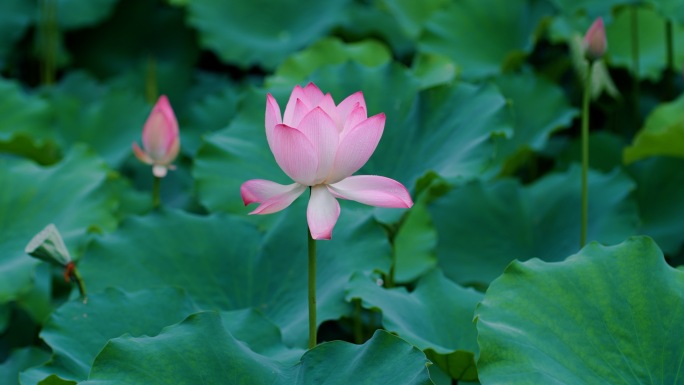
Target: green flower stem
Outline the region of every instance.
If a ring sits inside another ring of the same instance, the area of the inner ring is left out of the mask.
[[[43,84],[50,85],[54,83],[56,75],[57,37],[58,32],[57,27],[57,4],[55,0],[42,0],[41,5],[41,15],[39,29],[40,50],[42,55],[41,66],[41,79]]]
[[[353,300],[354,304],[353,330],[354,336],[354,340],[356,344],[363,344],[363,326],[361,320],[362,307],[361,306],[361,300],[357,298]]]
[[[584,90],[582,110],[581,142],[582,146],[582,172],[581,176],[582,180],[581,193],[581,223],[580,248],[586,245],[588,219],[588,179],[589,157],[589,112],[591,93],[591,82],[593,62],[589,60]]]
[[[154,176],[153,189],[153,206],[154,208],[159,207],[161,203],[160,194],[160,186],[161,178]]]
[[[388,275],[387,275],[384,283],[384,287],[386,288],[390,288],[394,287],[395,272],[396,258],[396,253],[392,252],[392,261]]]
[[[154,105],[158,98],[157,71],[157,67],[155,58],[153,56],[149,56],[146,63],[145,88],[145,93],[146,99],[149,104]]]
[[[675,98],[674,73],[674,57],[673,34],[673,26],[672,21],[668,19],[665,24],[666,32],[666,61],[667,65],[666,67],[667,95],[668,100]]]
[[[80,294],[83,299],[84,303],[85,303],[87,298],[86,293],[85,285],[83,280],[76,266],[74,265],[71,270],[70,274],[72,278],[76,283]]]
[[[637,6],[630,7],[631,17],[631,43],[633,75],[634,112],[637,118],[635,121],[638,125],[639,117],[640,84],[640,74],[639,51],[639,41],[638,18],[638,10]]]
[[[316,305],[316,244],[310,233],[308,226],[307,225],[308,247],[308,299],[309,321],[309,349],[315,348],[317,341]]]

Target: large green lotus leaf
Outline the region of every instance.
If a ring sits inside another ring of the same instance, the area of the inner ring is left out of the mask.
[[[267,69],[273,69],[291,54],[324,36],[336,23],[340,16],[342,9],[350,0],[317,1],[313,0],[297,1],[292,0],[274,1],[263,0],[253,1],[196,0],[188,3],[189,23],[199,31],[201,42],[204,47],[214,51],[225,62],[245,67],[257,65]]]
[[[403,287],[388,289],[378,286],[375,281],[361,274],[352,277],[347,290],[347,300],[360,298],[364,307],[379,310],[383,313],[382,322],[385,329],[396,334],[427,353],[430,358],[455,379],[470,381],[478,379],[474,358],[478,349],[476,339],[477,335],[473,322],[473,312],[478,302],[483,298],[483,294],[471,289],[465,289],[444,277],[441,271],[435,270],[419,280],[414,291],[409,292]]]
[[[373,384],[384,381],[394,384],[431,384],[427,372],[425,355],[404,341],[381,330],[364,345],[355,345],[338,341],[322,344],[302,356],[301,362],[295,365],[279,358],[278,353],[293,356],[281,342],[272,338],[246,343],[231,330],[231,325],[227,325],[225,313],[205,312],[192,315],[182,323],[166,328],[159,336],[138,338],[124,337],[111,340],[98,356],[87,381],[80,385],[133,384],[217,384],[321,384]]]
[[[550,261],[560,260],[579,250],[580,230],[580,191],[581,169],[575,166],[566,172],[551,174],[528,186],[523,186],[517,180],[507,179],[489,183],[476,182],[455,188],[429,207],[439,238],[437,252],[439,263],[448,277],[459,283],[479,283],[486,284],[501,274],[505,267],[514,259],[524,260],[535,257]],[[638,210],[629,193],[635,188],[634,182],[622,172],[617,170],[609,175],[591,171],[588,178],[589,206],[588,240],[596,240],[606,244],[617,243],[636,233],[639,223]]]
[[[649,0],[648,2],[654,5],[661,15],[667,19],[671,19],[676,23],[680,25],[684,25],[684,5],[681,1],[675,0]]]
[[[516,67],[533,48],[536,40],[536,29],[541,20],[551,10],[546,2],[531,2],[524,0],[464,0],[452,3],[446,9],[435,12],[429,20],[419,41],[419,51],[447,55],[461,70],[461,76],[468,79],[479,79],[500,73],[505,68]]]
[[[638,77],[655,81],[660,78],[663,70],[667,68],[666,53],[665,19],[651,8],[637,7],[639,59]],[[625,7],[616,16],[614,21],[606,26],[606,34],[608,41],[607,55],[609,56],[611,65],[628,68],[631,72],[635,72],[633,61],[631,36],[632,30],[632,11],[629,7]],[[684,41],[684,25],[673,24],[674,41]],[[684,50],[674,50],[674,63],[681,63],[684,59]]]
[[[357,41],[367,39],[371,37],[377,38],[389,45],[395,57],[408,60],[415,54],[416,40],[408,37],[397,19],[385,6],[380,0],[374,0],[370,1],[352,1],[346,6],[339,22],[339,26],[335,29],[335,34],[343,37],[345,41]]]
[[[484,384],[642,384],[646,383],[681,384],[684,380],[680,371],[684,350],[680,325],[684,322],[684,273],[668,266],[656,244],[648,237],[634,237],[618,245],[608,247],[595,243],[589,244],[577,254],[560,263],[548,263],[538,260],[512,263],[501,277],[494,281],[476,311],[481,354],[478,363],[480,378]]]
[[[299,363],[290,374],[289,378],[284,378],[277,384],[282,385],[297,384],[295,385],[309,385],[322,384],[339,385],[350,384],[371,385],[383,383],[402,385],[425,385],[432,384],[427,369],[428,362],[423,353],[405,341],[383,330],[377,330],[371,339],[362,345],[356,345],[341,341],[328,342],[320,345],[305,354]]]
[[[252,384],[271,383],[285,372],[286,365],[295,363],[303,351],[289,349],[283,345],[278,329],[253,310],[227,313],[205,312],[193,314],[179,324],[167,327],[156,337],[138,337],[124,336],[109,341],[96,358],[87,381],[79,383],[84,385],[107,384],[227,384]]]
[[[159,211],[142,218],[134,217],[121,223],[119,230],[94,242],[80,269],[90,289],[95,291],[112,286],[131,291],[152,287],[172,285],[185,288],[197,303],[206,308],[227,310],[253,307],[260,310],[283,329],[285,339],[291,344],[305,344],[307,337],[307,262],[305,205],[307,200],[304,196],[285,211],[269,215],[275,223],[269,232],[263,234],[241,217],[218,215],[203,217],[175,211]],[[318,310],[318,322],[339,318],[349,312],[349,305],[344,302],[343,290],[353,272],[387,271],[389,266],[389,246],[384,232],[370,217],[369,212],[351,205],[344,205],[331,241],[318,242],[317,290]]]
[[[118,0],[54,0],[57,11],[57,23],[61,29],[72,29],[81,28],[94,25],[109,16]]]
[[[89,295],[87,302],[77,300],[66,303],[52,314],[41,331],[40,336],[53,350],[52,358],[44,365],[32,368],[21,374],[21,385],[35,385],[48,376],[55,375],[64,380],[78,382],[86,379],[93,361],[100,350],[104,347],[108,340],[126,334],[135,336],[148,335],[156,335],[162,328],[181,321],[198,310],[187,294],[183,290],[172,288],[164,288],[133,293],[127,293],[114,289],[109,289],[103,292]]]
[[[3,385],[19,385],[19,373],[24,370],[33,366],[42,364],[49,358],[49,354],[47,351],[34,347],[25,347],[14,351],[8,359],[4,362],[0,363],[0,380],[2,380]]]
[[[24,249],[30,239],[51,222],[56,225],[73,257],[78,257],[89,238],[88,232],[101,232],[111,230],[116,223],[113,213],[115,201],[110,195],[106,183],[109,170],[101,160],[82,146],[75,146],[60,163],[50,167],[40,167],[28,161],[0,158],[0,179],[3,183],[3,187],[0,191],[0,276],[4,277],[0,282],[0,303],[5,303],[27,289],[37,260],[25,254]]]
[[[637,134],[631,146],[624,149],[624,161],[628,164],[641,159],[651,156],[662,155],[669,156],[684,157],[684,93],[678,98],[671,102],[664,103],[655,108],[646,119],[644,126]]]
[[[550,135],[556,131],[570,126],[573,120],[578,114],[578,110],[570,105],[562,88],[547,80],[532,73],[502,75],[494,80],[504,96],[508,99],[512,106],[515,130],[512,138],[504,141],[501,152],[508,160],[508,169],[515,169],[516,160],[515,155],[519,156],[531,150],[538,151],[544,148]]]
[[[598,130],[589,133],[589,165],[591,169],[607,173],[615,169],[623,167],[623,150],[627,145],[626,138],[613,132],[606,130]],[[581,138],[577,137],[567,141],[568,138],[556,137],[554,143],[549,145],[543,152],[545,157],[555,158],[555,168],[563,170],[569,168],[572,164],[581,162]]]
[[[0,142],[9,142],[14,136],[19,135],[30,137],[31,141],[42,140],[55,136],[49,132],[50,116],[50,109],[49,104],[37,97],[26,93],[22,90],[20,84],[12,80],[0,78]]]
[[[485,177],[498,173],[499,165],[494,162],[498,147],[492,136],[508,136],[512,132],[510,111],[500,92],[493,86],[488,85],[478,86],[463,82],[432,88],[416,94],[418,86],[415,79],[397,65],[365,69],[353,63],[337,67],[327,67],[314,74],[311,79],[324,90],[335,95],[347,95],[363,89],[370,115],[383,112],[387,115],[384,134],[374,154],[359,173],[384,175],[398,180],[411,189],[419,178],[429,171],[434,171],[450,181]]]
[[[0,68],[5,68],[5,58],[12,52],[14,45],[23,35],[29,26],[34,22],[37,11],[35,2],[23,0],[3,0],[0,4]]]
[[[456,77],[459,70],[449,58],[443,55],[423,53],[419,53],[415,57],[412,63],[412,70],[413,74],[420,82],[420,88],[421,90],[440,85],[451,83]]]
[[[432,219],[423,202],[415,202],[414,206],[407,213],[393,240],[394,266],[394,281],[400,283],[405,283],[414,281],[435,267],[437,263],[435,248],[437,243],[438,235],[432,223]]]
[[[243,86],[234,83],[224,76],[207,73],[196,73],[193,87],[185,92],[183,100],[175,106],[179,107],[175,110],[179,121],[181,140],[181,152],[194,157],[202,144],[204,135],[208,133],[218,131],[228,126],[237,113],[238,107],[244,96],[248,94]]]
[[[54,120],[60,141],[65,148],[77,142],[87,143],[112,167],[118,167],[128,158],[132,156],[132,142],[141,142],[142,128],[152,108],[140,95],[128,91],[112,89],[98,83],[84,73],[73,73],[66,77],[55,87],[47,91],[47,98],[53,107]]]
[[[281,64],[273,75],[267,79],[266,84],[270,86],[284,85],[289,86],[302,82],[317,69],[327,65],[339,64],[352,60],[367,66],[377,66],[389,62],[392,58],[391,53],[385,45],[375,40],[367,40],[351,43],[346,43],[335,37],[326,37],[303,50],[289,57]]]
[[[199,48],[195,31],[185,24],[185,10],[170,7],[157,0],[138,0],[134,1],[120,1],[109,18],[93,27],[74,31],[66,35],[66,44],[74,62],[84,69],[100,78],[126,77],[142,79],[138,84],[129,84],[129,91],[143,93],[147,85],[146,75],[150,69],[148,65],[151,61],[155,64],[158,92],[168,94],[170,90],[181,89],[191,76],[199,55]],[[89,4],[83,6],[92,6],[95,1],[83,0],[69,0]],[[177,91],[174,97],[181,96],[183,91]]]
[[[386,8],[397,20],[405,34],[414,40],[418,38],[425,24],[436,11],[447,6],[450,2],[447,0],[429,0],[418,2],[410,0],[380,0],[380,4]]]
[[[593,0],[551,0],[552,3],[557,6],[562,13],[568,16],[588,15],[589,18],[604,17],[611,14],[612,9],[618,6],[624,5],[635,4],[642,0],[603,0],[599,1]]]
[[[657,157],[636,163],[629,168],[630,173],[637,184],[635,195],[638,204],[641,221],[640,233],[653,237],[662,250],[667,254],[672,255],[678,252],[684,242],[684,189],[684,159],[663,158]]]

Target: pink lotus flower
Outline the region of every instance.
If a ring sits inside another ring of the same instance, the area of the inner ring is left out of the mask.
[[[137,143],[133,143],[133,149],[136,156],[140,161],[153,166],[152,170],[154,175],[159,178],[166,176],[168,169],[175,169],[171,163],[177,157],[180,147],[179,129],[177,121],[171,106],[166,96],[162,95],[153,108],[144,126],[142,137],[143,146],[144,150],[139,147]]]
[[[251,214],[267,214],[277,212],[287,207],[310,186],[311,194],[307,210],[307,218],[310,232],[314,239],[329,239],[340,213],[340,207],[336,198],[347,199],[378,207],[408,208],[413,205],[410,195],[402,184],[386,177],[366,175],[350,176],[366,163],[374,151],[381,137],[386,119],[383,112],[368,118],[365,101],[361,92],[352,94],[336,106],[330,94],[324,94],[311,82],[305,88],[295,87],[288,102],[282,120],[280,109],[272,95],[267,94],[265,122],[267,141],[278,165],[296,183],[283,185],[271,181],[258,179],[246,181],[241,187],[241,195],[245,205],[256,202],[261,203]]]
[[[585,56],[591,61],[599,60],[605,53],[607,49],[607,43],[604,24],[602,18],[600,17],[594,21],[584,36],[584,42]]]

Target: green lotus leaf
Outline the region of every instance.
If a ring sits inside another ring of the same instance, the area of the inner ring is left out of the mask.
[[[5,0],[0,3],[0,68],[4,68],[6,65],[5,61],[7,57],[12,51],[16,42],[21,38],[28,28],[34,22],[37,11],[35,2],[28,2],[24,0]]]
[[[438,235],[432,223],[431,217],[424,204],[416,202],[412,208],[407,213],[393,240],[394,264],[394,281],[400,283],[412,282],[434,268],[437,264],[435,249],[437,242]]]
[[[75,146],[60,163],[50,167],[40,167],[28,161],[12,159],[0,159],[0,178],[3,182],[3,189],[0,195],[0,274],[4,277],[0,282],[0,303],[4,303],[15,298],[29,288],[32,278],[32,273],[37,261],[25,254],[24,250],[30,239],[49,223],[54,223],[60,231],[69,250],[74,258],[78,258],[90,237],[88,232],[103,232],[113,229],[116,223],[113,213],[115,202],[107,186],[107,174],[109,170],[101,160],[82,146]]]
[[[282,342],[278,328],[253,310],[232,312],[202,312],[191,315],[181,323],[167,327],[156,337],[136,337],[126,336],[110,340],[98,354],[88,377],[89,381],[81,382],[82,385],[107,384],[137,384],[143,382],[147,384],[229,384],[271,383],[301,356],[303,350],[287,348]]]
[[[497,77],[494,81],[511,105],[514,117],[514,132],[512,137],[503,142],[501,153],[507,158],[507,167],[510,171],[515,169],[520,156],[530,151],[539,151],[545,147],[551,134],[559,130],[570,126],[579,111],[570,105],[562,89],[553,83],[531,73],[510,74]]]
[[[108,340],[126,334],[135,336],[148,335],[156,335],[162,328],[181,321],[198,310],[187,294],[183,290],[172,288],[163,288],[132,293],[126,293],[116,289],[108,289],[103,292],[89,295],[87,302],[75,300],[65,304],[52,313],[39,335],[53,350],[52,358],[46,364],[29,369],[21,374],[21,385],[36,385],[44,379],[53,375],[64,381],[82,381],[86,379],[93,361],[100,350],[104,347]]]
[[[670,19],[676,23],[680,25],[684,25],[684,3],[676,0],[648,0],[647,2],[655,6],[661,15],[667,19]]]
[[[557,6],[562,13],[569,16],[586,15],[592,19],[600,16],[605,17],[611,14],[612,9],[624,5],[637,4],[642,0],[604,0],[600,1],[590,0],[551,0],[552,3]]]
[[[111,340],[97,357],[88,380],[81,385],[134,384],[143,382],[150,385],[161,384],[253,384],[257,383],[286,384],[318,384],[324,382],[331,384],[374,384],[385,381],[394,384],[431,384],[427,372],[425,355],[404,341],[381,330],[364,345],[355,345],[339,341],[322,344],[304,354],[296,365],[278,359],[277,351],[291,357],[290,350],[279,341],[269,338],[246,343],[227,326],[225,313],[205,312],[192,315],[180,324],[168,327],[158,337],[123,337]]]
[[[402,27],[398,19],[380,0],[367,2],[353,1],[346,6],[339,21],[339,26],[335,29],[335,34],[343,37],[348,41],[355,41],[367,39],[371,37],[379,39],[389,45],[395,57],[404,58],[408,58],[415,53],[416,44],[416,40],[407,36],[406,32]],[[427,3],[432,0],[429,0],[421,3]]]
[[[651,156],[663,155],[667,156],[684,157],[684,93],[678,98],[671,102],[664,103],[655,108],[646,119],[643,127],[636,135],[632,144],[623,150],[624,161],[628,164]]]
[[[444,55],[419,53],[415,58],[412,64],[413,75],[420,81],[420,89],[425,89],[440,85],[451,83],[456,77],[460,71],[450,59]]]
[[[197,63],[200,48],[196,32],[185,24],[186,14],[183,9],[166,6],[156,0],[138,0],[134,1],[119,1],[108,19],[92,27],[71,31],[67,36],[69,51],[74,63],[78,63],[78,67],[100,78],[114,78],[125,83],[123,87],[129,91],[141,95],[151,88],[153,94],[149,99],[155,99],[154,94],[167,94],[172,101],[180,98],[192,79],[193,68]],[[68,0],[91,8],[95,3],[113,0],[84,1],[80,0]]]
[[[383,0],[379,3],[385,7],[390,14],[396,18],[398,23],[407,36],[415,40],[418,38],[425,24],[436,11],[445,7],[449,4],[449,0],[429,0],[418,2],[407,0]]]
[[[605,173],[609,173],[615,169],[623,167],[623,151],[627,144],[625,137],[606,130],[597,130],[589,134],[589,165],[591,169]],[[556,158],[556,169],[563,170],[570,168],[572,164],[581,162],[581,138],[577,137],[572,140],[563,140],[557,141],[555,150],[552,145],[543,152],[546,157],[551,156]]]
[[[196,75],[195,83],[192,88],[185,92],[185,96],[181,102],[177,104],[178,110],[174,109],[177,114],[180,128],[181,144],[181,152],[194,158],[203,143],[203,136],[224,128],[235,118],[238,108],[247,92],[245,87],[235,83],[223,76],[218,76],[208,73],[200,73]]]
[[[641,227],[639,233],[652,237],[663,251],[667,254],[674,255],[680,250],[684,242],[684,198],[684,172],[684,160],[680,159],[655,157],[633,164],[629,169],[631,175],[637,185],[635,192],[635,197],[638,204],[641,221]]]
[[[42,349],[35,347],[26,347],[13,351],[9,358],[0,364],[0,379],[2,379],[4,385],[19,385],[19,373],[27,368],[44,363],[49,357],[49,353]]]
[[[511,0],[503,2],[498,0],[464,0],[457,2],[452,2],[446,9],[435,12],[427,23],[419,41],[419,52],[441,54],[447,56],[461,69],[461,76],[467,79],[479,79],[498,74],[506,67],[517,67],[522,58],[532,51],[536,40],[536,29],[541,20],[550,10],[548,4],[541,2],[530,3],[524,0]]]
[[[350,2],[346,0],[317,1],[313,0],[297,1],[292,0],[276,1],[251,1],[196,0],[188,3],[187,7],[189,15],[188,22],[199,31],[201,43],[204,47],[213,51],[225,62],[238,65],[245,68],[256,65],[266,69],[273,69],[291,54],[324,36],[336,23],[343,7]]]
[[[49,104],[37,97],[26,93],[22,90],[20,84],[12,80],[0,78],[0,142],[10,142],[15,136],[20,135],[27,137],[30,142],[43,141],[54,137],[50,132],[49,128],[50,124],[50,111]]]
[[[90,290],[97,291],[112,286],[128,291],[170,285],[185,288],[202,308],[229,310],[253,307],[261,311],[281,328],[288,344],[304,344],[307,340],[307,296],[306,199],[302,198],[282,212],[268,215],[275,223],[268,233],[263,234],[241,217],[218,215],[203,217],[175,211],[159,211],[142,218],[134,217],[124,221],[116,232],[95,241],[81,264],[80,270]],[[358,209],[358,205],[344,205],[331,241],[318,242],[317,294],[319,323],[341,317],[349,312],[349,304],[344,302],[343,290],[353,272],[389,271],[389,246],[384,232],[370,217],[369,213]]]
[[[328,342],[320,345],[304,354],[299,363],[290,374],[289,378],[285,378],[277,384],[282,385],[311,385],[325,383],[338,385],[351,384],[369,385],[383,383],[402,385],[424,385],[433,384],[429,377],[427,366],[428,362],[422,352],[401,339],[394,336],[383,330],[377,330],[371,339],[362,345],[356,345],[340,341]]]
[[[683,381],[680,368],[684,351],[680,326],[684,320],[684,273],[668,266],[656,244],[648,237],[634,237],[620,244],[608,247],[592,242],[576,254],[559,263],[547,263],[536,259],[524,262],[513,261],[501,277],[493,282],[476,311],[480,355],[478,369],[482,383],[529,384],[639,384],[648,383],[679,384]]]
[[[371,67],[386,63],[391,60],[391,53],[385,45],[376,40],[368,40],[351,43],[345,43],[338,38],[328,37],[313,44],[302,51],[290,56],[279,66],[274,74],[265,81],[268,86],[284,85],[289,86],[305,81],[307,77],[317,69],[327,65],[340,64],[352,60]]]
[[[66,30],[86,27],[94,25],[100,22],[110,15],[118,0],[90,0],[86,1],[78,0],[53,0],[57,9],[56,16],[59,27]]]
[[[638,72],[636,76],[654,81],[660,79],[663,70],[667,68],[666,55],[665,18],[652,8],[637,7],[636,11],[638,27],[638,37],[639,55]],[[613,22],[606,25],[606,34],[608,41],[607,55],[611,65],[627,68],[633,73],[635,72],[633,58],[631,37],[632,31],[632,7],[626,7],[617,13]],[[674,41],[682,41],[684,37],[684,25],[673,24]],[[674,50],[674,63],[681,63],[684,59],[684,50]],[[679,71],[676,67],[671,70]]]
[[[142,97],[129,91],[115,90],[99,84],[93,79],[83,73],[75,73],[69,75],[53,88],[49,89],[46,96],[53,108],[53,112],[60,143],[66,148],[78,142],[88,143],[111,167],[118,167],[128,158],[132,156],[132,143],[141,141],[143,126],[152,108]]]
[[[428,207],[439,236],[437,251],[439,266],[443,268],[447,276],[456,282],[486,284],[501,274],[506,266],[514,259],[523,260],[535,257],[550,261],[560,260],[579,249],[580,233],[580,191],[581,169],[576,166],[563,173],[550,174],[528,186],[522,186],[518,180],[508,179],[488,183],[476,182],[455,188]],[[588,180],[589,206],[588,240],[596,240],[608,244],[614,244],[637,232],[639,221],[637,206],[629,194],[635,187],[634,182],[625,174],[616,170],[608,175],[590,171]]]
[[[483,298],[483,294],[470,289],[465,289],[445,278],[441,271],[436,270],[421,278],[418,282],[415,289],[410,293],[403,287],[387,289],[378,286],[375,282],[360,274],[353,276],[347,288],[347,299],[360,298],[364,307],[381,310],[383,316],[382,321],[384,328],[388,331],[396,334],[427,353],[428,357],[435,362],[454,379],[472,381],[477,379],[477,371],[475,367],[475,357],[478,349],[476,340],[477,334],[473,322],[473,312],[478,302]]]

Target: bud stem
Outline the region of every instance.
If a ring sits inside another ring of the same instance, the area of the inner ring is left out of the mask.
[[[309,321],[309,349],[315,348],[317,341],[317,332],[316,309],[316,242],[312,237],[309,229],[307,225],[308,247],[308,299]]]
[[[581,196],[581,223],[580,248],[586,245],[588,220],[588,179],[589,157],[589,142],[588,138],[589,134],[589,111],[591,95],[591,81],[593,65],[594,63],[590,60],[588,67],[584,88],[582,111],[581,142],[582,151]]]
[[[160,194],[160,186],[161,178],[156,176],[154,176],[153,189],[153,207],[155,208],[159,207],[161,203]]]

